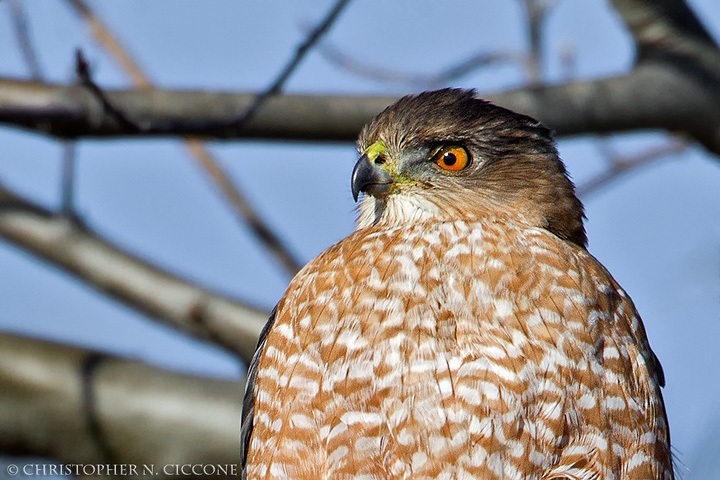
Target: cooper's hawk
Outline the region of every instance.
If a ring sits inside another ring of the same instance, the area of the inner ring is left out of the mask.
[[[403,98],[378,115],[363,129],[358,144],[361,155],[352,175],[352,195],[364,194],[356,231],[312,260],[292,281],[264,331],[250,369],[242,426],[243,471],[247,478],[364,479],[436,478],[515,479],[673,479],[668,429],[661,393],[663,375],[631,300],[599,262],[587,252],[582,209],[548,130],[535,120],[475,98],[472,91],[448,89]]]

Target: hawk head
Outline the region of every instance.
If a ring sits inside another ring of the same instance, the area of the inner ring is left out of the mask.
[[[428,220],[445,221],[481,221],[490,217],[502,220],[521,222],[548,230],[559,237],[585,248],[587,240],[583,224],[583,208],[574,191],[574,187],[556,150],[551,131],[529,116],[519,114],[477,98],[472,90],[445,89],[404,97],[380,113],[363,128],[358,141],[360,156],[352,175],[352,192],[355,200],[361,191],[366,195],[360,206],[359,228],[380,223],[391,225]]]

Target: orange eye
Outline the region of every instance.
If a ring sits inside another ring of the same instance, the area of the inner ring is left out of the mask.
[[[455,172],[460,171],[467,167],[469,163],[469,155],[466,149],[460,146],[447,146],[440,149],[433,157],[433,161],[442,169]]]

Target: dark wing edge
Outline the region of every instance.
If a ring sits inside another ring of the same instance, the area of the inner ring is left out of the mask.
[[[248,449],[253,429],[254,405],[255,401],[254,392],[254,388],[256,380],[259,361],[264,349],[269,332],[274,324],[277,308],[277,304],[268,319],[260,334],[255,352],[248,368],[247,380],[244,393],[241,421],[240,442],[241,476],[243,480],[247,478],[246,466]]]
[[[660,387],[666,387],[666,380],[663,368],[661,362],[659,358],[652,349],[650,351],[652,355],[652,362]]]

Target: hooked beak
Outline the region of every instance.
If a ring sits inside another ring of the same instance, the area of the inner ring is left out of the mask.
[[[374,196],[387,194],[390,187],[394,182],[391,176],[387,171],[371,161],[367,155],[362,155],[354,167],[352,174],[351,186],[353,198],[356,202],[360,192]]]

